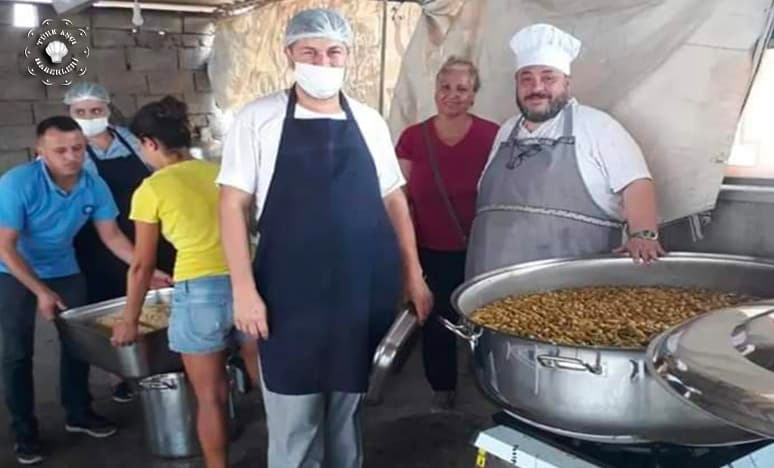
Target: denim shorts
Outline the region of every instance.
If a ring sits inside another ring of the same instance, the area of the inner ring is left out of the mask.
[[[229,276],[212,276],[175,283],[168,334],[169,346],[172,351],[187,354],[206,354],[221,351],[227,348],[234,338],[234,328],[231,289]]]

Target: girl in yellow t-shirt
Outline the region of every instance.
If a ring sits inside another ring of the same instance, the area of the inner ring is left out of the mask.
[[[175,286],[168,333],[170,349],[181,353],[187,376],[192,383],[197,400],[197,429],[207,468],[226,467],[227,427],[226,423],[227,377],[225,371],[226,348],[234,333],[231,289],[227,266],[222,250],[218,219],[218,191],[215,181],[219,166],[208,162],[192,159],[189,152],[191,134],[185,104],[169,96],[160,101],[147,104],[136,113],[130,128],[140,141],[144,160],[157,170],[144,181],[133,194],[130,215],[136,226],[135,252],[128,275],[127,304],[123,321],[115,326],[112,339],[117,346],[133,342],[137,336],[138,319],[155,265],[155,254],[160,233],[177,249],[174,273]],[[246,356],[246,362],[257,361],[257,356]]]

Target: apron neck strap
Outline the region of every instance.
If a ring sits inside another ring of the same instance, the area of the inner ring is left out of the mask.
[[[518,137],[520,130],[524,124],[525,120],[526,120],[524,114],[522,113],[518,119],[514,128],[509,136],[508,140],[511,141],[518,139]]]
[[[288,102],[286,112],[286,120],[295,118],[295,110],[298,99],[297,100],[296,83],[288,91]],[[341,107],[348,120],[354,120],[354,119],[348,100],[341,91],[338,95]]]
[[[130,143],[123,137],[116,130],[111,127],[107,127],[107,131],[115,138],[128,150],[130,155],[135,157],[139,157]],[[86,148],[88,154],[91,160],[96,163],[98,159],[96,154],[89,143]]]
[[[96,164],[98,159],[95,153],[90,144],[87,144],[86,148],[89,158]]]
[[[562,138],[566,137],[569,138],[573,136],[574,123],[574,119],[572,106],[569,102],[558,115],[564,115]],[[526,119],[523,112],[519,117],[514,128],[509,136],[508,140],[513,140],[518,139],[518,134]]]
[[[564,114],[564,118],[563,137],[573,137],[573,129],[574,125],[573,118],[574,111],[573,113],[572,105],[569,103],[565,105],[565,106],[562,112]]]
[[[120,133],[114,129],[108,126],[108,131],[130,152],[132,156],[138,157],[134,149],[130,143],[123,137],[122,137]]]

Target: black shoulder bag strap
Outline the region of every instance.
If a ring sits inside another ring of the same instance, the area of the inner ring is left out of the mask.
[[[467,238],[459,218],[452,204],[442,180],[438,164],[432,143],[429,136],[426,122],[421,123],[423,139],[426,147],[427,155],[433,174],[434,180],[443,200],[448,213],[463,243],[467,246]]]

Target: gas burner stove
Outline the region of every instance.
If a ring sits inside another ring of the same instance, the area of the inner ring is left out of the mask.
[[[584,441],[551,433],[531,426],[501,412],[492,416],[496,426],[479,432],[473,444],[479,449],[475,467],[480,468],[506,468],[510,467],[527,468],[774,468],[774,446],[770,440],[735,446],[711,447],[690,447],[666,444],[644,444],[630,445],[608,444]]]

